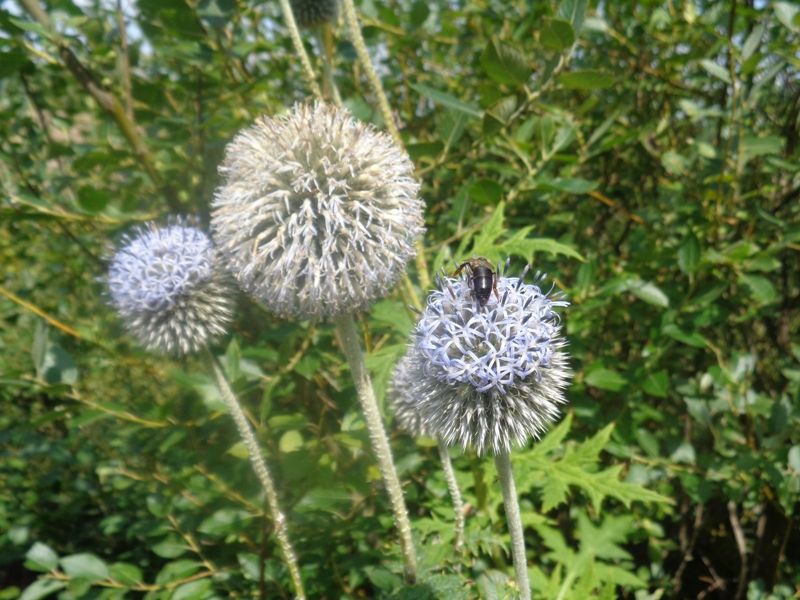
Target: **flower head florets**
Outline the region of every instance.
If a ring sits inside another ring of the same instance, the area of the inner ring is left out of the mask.
[[[121,316],[128,331],[148,350],[169,354],[181,355],[197,351],[225,333],[233,315],[232,287],[227,276],[219,266],[216,254],[210,238],[202,231],[186,224],[186,220],[178,219],[169,225],[161,227],[151,224],[138,228],[123,239],[123,244],[112,258],[107,278],[107,284],[112,303]]]
[[[312,27],[326,23],[335,21],[338,15],[338,0],[290,0],[293,13],[298,25],[302,27]]]
[[[418,406],[417,388],[422,367],[420,362],[421,358],[418,352],[412,346],[404,357],[396,365],[389,392],[389,398],[398,426],[414,437],[426,436],[432,437],[425,427]]]
[[[532,437],[539,437],[559,414],[558,406],[565,402],[563,392],[571,375],[560,331],[560,319],[554,308],[568,305],[564,300],[551,298],[536,285],[523,283],[523,277],[498,277],[496,290],[483,307],[476,301],[469,278],[442,278],[439,289],[433,292],[415,330],[415,358],[408,359],[409,371],[404,376],[407,381],[416,382],[408,396],[418,399],[416,405],[424,427],[446,443],[474,447],[479,454],[508,452],[513,445],[523,445]]]
[[[332,317],[364,309],[370,302],[387,294],[415,253],[414,242],[423,233],[422,204],[409,158],[389,136],[353,119],[344,109],[319,104],[296,106],[289,114],[274,118],[263,118],[239,133],[229,145],[220,171],[225,181],[215,194],[212,218],[213,233],[227,264],[243,288],[277,315],[310,318]]]

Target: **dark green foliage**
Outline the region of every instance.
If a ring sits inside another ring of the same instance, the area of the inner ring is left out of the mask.
[[[514,455],[536,598],[791,598],[800,588],[800,432],[800,77],[800,11],[790,2],[537,3],[501,0],[439,2],[374,0],[361,3],[364,31],[419,176],[427,206],[426,263],[431,274],[474,254],[546,270],[573,303],[564,313],[575,375],[568,416],[545,439]],[[0,5],[0,265],[0,598],[122,598],[291,597],[291,586],[245,454],[202,360],[167,361],[145,354],[123,335],[99,283],[110,247],[129,226],[178,212],[206,218],[224,146],[238,130],[262,113],[273,114],[309,97],[277,3],[140,1],[115,14],[108,3],[48,2],[55,34],[12,3]],[[310,598],[512,598],[501,496],[492,461],[454,453],[455,468],[469,509],[464,553],[452,552],[452,513],[434,442],[393,434],[392,442],[420,550],[421,582],[412,588],[402,586],[402,565],[390,513],[347,371],[329,325],[280,322],[242,297],[231,343],[217,349],[253,421],[275,477]],[[410,267],[411,282],[361,318],[376,388],[382,398],[415,316],[404,306],[424,298],[424,274]],[[335,75],[344,102],[358,118],[381,123],[373,98],[344,30],[336,30]]]

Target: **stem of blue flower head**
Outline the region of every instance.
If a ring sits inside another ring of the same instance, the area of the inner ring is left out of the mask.
[[[274,482],[262,454],[252,428],[232,389],[216,356],[208,349],[208,356],[221,396],[233,419],[242,440],[247,450],[251,464],[265,494],[274,524],[275,533],[295,589],[295,599],[300,600],[305,600],[305,593],[296,556],[290,541],[286,524],[286,519],[280,507]]]
[[[454,546],[456,551],[460,551],[463,545],[464,539],[464,531],[465,519],[463,502],[448,449],[444,442],[438,441],[438,447],[441,461],[444,473],[455,514],[454,537]]]
[[[520,592],[520,600],[531,600],[531,594],[525,549],[524,536],[518,500],[509,453],[503,452],[495,455],[495,462],[502,489],[507,523],[512,543],[512,556],[516,579]]]
[[[416,580],[417,564],[410,523],[400,483],[396,471],[391,451],[362,351],[355,322],[352,315],[347,314],[334,319],[338,339],[349,365],[374,452],[376,456],[392,507],[395,523],[399,534],[406,581],[413,584]]]

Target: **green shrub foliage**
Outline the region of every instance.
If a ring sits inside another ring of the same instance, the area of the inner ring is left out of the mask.
[[[364,0],[357,5],[367,43],[427,202],[424,254],[397,289],[359,318],[379,401],[417,316],[406,306],[424,301],[433,274],[473,255],[546,271],[572,303],[562,314],[574,376],[566,417],[541,440],[514,454],[534,598],[791,598],[800,585],[797,509],[800,496],[800,76],[800,10],[790,2],[534,2],[503,0]],[[0,8],[0,598],[290,598],[292,588],[257,484],[205,364],[199,358],[163,359],[147,354],[126,335],[99,283],[114,244],[134,225],[171,214],[193,215],[206,224],[225,144],[246,124],[312,97],[277,2],[85,2],[24,0]],[[389,431],[419,550],[420,583],[407,588],[389,507],[351,383],[331,326],[323,322],[286,323],[241,296],[232,335],[215,348],[249,414],[276,479],[309,598],[514,598],[501,493],[492,461],[454,450],[454,467],[468,509],[464,548],[452,550],[453,514],[435,442]],[[323,91],[326,53],[343,103],[357,118],[383,127],[383,118],[343,21],[320,34],[301,32]]]

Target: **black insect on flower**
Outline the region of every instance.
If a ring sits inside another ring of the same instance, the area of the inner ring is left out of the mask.
[[[459,265],[454,273],[457,278],[466,267],[469,271],[469,281],[472,292],[480,307],[483,308],[488,301],[493,291],[499,301],[499,295],[497,289],[497,276],[492,264],[486,258],[480,257],[476,257],[463,262]]]

